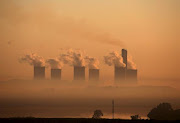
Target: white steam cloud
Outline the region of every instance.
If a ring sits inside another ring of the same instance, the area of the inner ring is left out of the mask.
[[[116,51],[112,51],[114,52],[110,52],[107,56],[104,56],[104,60],[107,65],[112,66],[120,67],[124,67],[127,66],[123,63],[123,59],[121,55],[122,54],[120,54]]]
[[[65,53],[61,53],[59,57],[59,60],[63,62],[65,64],[67,64],[71,66],[86,66],[86,65],[91,69],[98,69],[99,67],[99,60],[93,57],[91,57],[87,55],[81,50],[76,50],[71,49],[67,50]]]
[[[45,61],[43,57],[36,55],[38,54],[32,53],[31,54],[27,54],[21,57],[19,60],[20,63],[27,63],[31,65],[39,67],[40,66],[45,66]]]
[[[46,62],[51,68],[52,69],[61,69],[63,65],[63,63],[56,58],[52,59],[47,59]]]
[[[136,64],[132,61],[132,57],[128,57],[127,62],[127,69],[136,69]]]
[[[60,54],[59,60],[62,61],[63,61],[64,64],[69,64],[71,66],[85,66],[85,62],[84,53],[80,50],[73,50],[71,49],[69,50],[65,53]]]
[[[48,59],[47,58],[46,63],[53,69],[58,69],[62,68],[63,64],[67,64],[71,66],[86,66],[86,64],[89,68],[90,69],[99,69],[99,61],[97,58],[91,57],[85,54],[83,51],[79,50],[74,50],[70,49],[65,52],[66,53],[61,53],[59,57],[60,58]],[[126,66],[123,62],[123,59],[121,55],[116,51],[112,51],[114,52],[110,52],[108,55],[104,56],[105,65],[106,64],[110,66],[123,67],[125,67]],[[19,60],[20,63],[27,63],[34,66],[45,66],[45,61],[43,57],[36,55],[38,54],[32,53],[31,54],[27,54],[21,57]],[[132,61],[132,57],[129,57],[128,55],[127,63],[127,69],[136,69],[136,64]]]
[[[85,58],[88,65],[89,69],[99,69],[99,60],[97,58],[86,56]]]

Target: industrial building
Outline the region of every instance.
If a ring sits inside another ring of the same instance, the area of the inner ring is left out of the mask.
[[[85,80],[85,67],[83,66],[74,66],[74,80]]]
[[[127,61],[128,63],[127,55],[127,51],[126,49],[122,49],[122,53],[123,63],[127,66],[125,67],[116,67],[115,65],[114,78],[115,82],[126,84],[136,83],[137,81],[137,70],[132,69],[128,69],[128,66]]]
[[[123,83],[128,83],[126,84],[136,83],[137,81],[137,69],[128,69],[128,62],[127,55],[127,51],[126,49],[122,49],[122,53],[123,63],[127,66],[123,67],[120,67],[114,66],[114,81],[120,84]],[[85,80],[85,66],[74,66],[74,80]],[[45,79],[45,67],[38,66],[34,66],[34,79]],[[98,81],[99,79],[99,69],[89,69],[89,80],[92,81]],[[61,69],[51,69],[51,79],[54,80],[61,80],[61,76],[62,72]]]
[[[91,80],[98,81],[99,79],[99,69],[89,69],[89,80]]]
[[[131,69],[127,69],[126,74],[126,80],[127,82],[131,82],[136,83],[137,81],[137,70]]]
[[[116,67],[115,65],[114,74],[114,81],[117,82],[124,82],[125,81],[126,73],[126,68],[124,67]]]
[[[122,49],[122,54],[123,62],[126,66],[126,70],[127,68],[127,50],[126,49]]]
[[[45,79],[45,67],[35,66],[34,67],[34,79]]]
[[[55,79],[60,80],[61,78],[61,69],[51,69],[51,79],[53,80],[57,80]]]

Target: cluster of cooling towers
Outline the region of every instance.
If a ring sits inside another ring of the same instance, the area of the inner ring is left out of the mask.
[[[123,61],[126,65],[126,67],[116,67],[115,65],[114,72],[114,81],[117,82],[123,83],[126,82],[131,82],[136,83],[137,81],[137,69],[127,69],[127,50],[123,49],[122,50],[122,55]],[[83,66],[74,66],[74,80],[85,80],[85,67]],[[38,67],[34,66],[34,79],[45,79],[45,67]],[[89,69],[89,80],[99,81],[99,69]],[[57,80],[61,80],[61,69],[51,69],[51,79]]]
[[[85,67],[83,66],[84,67],[79,67],[75,66],[74,69],[74,80],[85,80]],[[34,79],[45,79],[45,67],[38,67],[34,66]],[[99,80],[99,69],[89,69],[89,80]],[[59,79],[60,81],[61,77],[61,69],[51,69],[51,79],[57,80]]]

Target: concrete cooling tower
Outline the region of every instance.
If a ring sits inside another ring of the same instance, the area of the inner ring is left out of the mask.
[[[85,80],[85,67],[84,66],[80,67],[82,66],[78,67],[80,66],[74,66],[74,80]]]
[[[34,79],[45,79],[45,67],[40,67],[34,66]]]
[[[125,81],[126,73],[126,68],[124,67],[117,67],[115,66],[114,74],[114,78],[115,82],[124,82]]]
[[[98,81],[99,79],[99,69],[89,69],[89,80],[94,80]]]
[[[136,83],[137,81],[137,70],[129,69],[127,69],[126,74],[126,81],[129,82]]]
[[[51,69],[51,79],[54,80],[58,80],[59,79],[60,81],[61,77],[61,69]]]

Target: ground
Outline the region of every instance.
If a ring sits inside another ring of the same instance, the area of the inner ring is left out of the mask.
[[[99,119],[83,118],[0,118],[0,123],[167,123],[165,122],[170,123],[175,123],[179,121],[164,121],[148,120],[130,120],[114,119]]]

